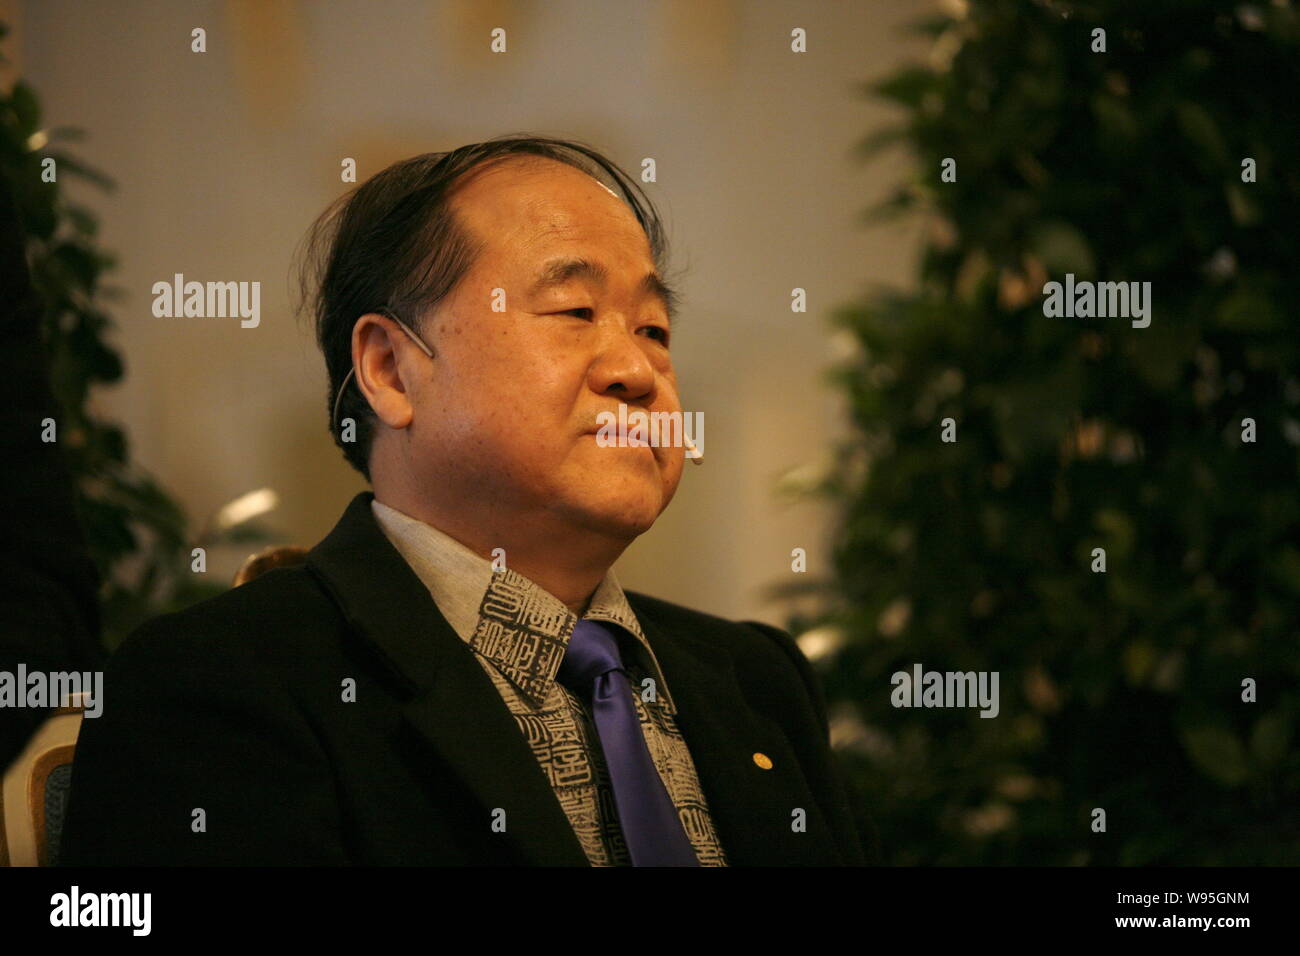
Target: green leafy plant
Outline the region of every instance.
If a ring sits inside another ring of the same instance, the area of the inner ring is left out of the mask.
[[[37,96],[21,80],[0,97],[0,175],[13,194],[23,223],[32,282],[44,303],[43,330],[50,360],[52,391],[61,406],[58,437],[77,486],[77,505],[91,556],[100,572],[105,645],[112,649],[143,620],[221,592],[225,587],[190,572],[190,548],[223,540],[264,540],[264,534],[255,527],[238,527],[223,536],[192,537],[182,508],[155,479],[130,463],[128,438],[121,427],[98,416],[93,407],[93,390],[122,380],[124,369],[120,354],[106,341],[114,326],[104,304],[120,293],[102,281],[115,260],[96,243],[97,219],[90,210],[67,199],[58,180],[72,175],[108,191],[114,185],[108,177],[63,150],[62,144],[82,139],[82,130],[66,127],[43,129]],[[54,182],[46,174],[49,160],[53,160]],[[8,33],[0,23],[0,40]]]
[[[1291,316],[1300,297],[1300,126],[1294,118],[1300,23],[1290,3],[976,0],[916,26],[934,42],[927,64],[906,67],[869,87],[902,109],[903,123],[862,143],[865,154],[902,146],[913,155],[915,174],[868,218],[919,215],[927,230],[916,291],[878,290],[834,317],[857,353],[831,374],[850,402],[854,433],[817,489],[837,502],[842,514],[826,614],[794,622],[838,636],[824,675],[853,779],[895,864],[1294,864],[1300,857],[1300,758],[1295,747],[1300,589],[1300,346]],[[975,710],[893,708],[890,675],[917,662],[932,670],[1000,672],[1001,715],[982,720]],[[1043,284],[1072,273],[1079,279],[1152,282],[1152,324],[1136,329],[1125,319],[1050,318],[1043,314]],[[940,180],[944,159],[956,159],[956,182]],[[945,418],[954,420],[957,441],[939,440]],[[1106,30],[1107,52],[1094,52],[1094,28]],[[1242,702],[1245,680],[1256,682],[1257,701]],[[1242,441],[1246,418],[1256,423],[1256,441]],[[1245,159],[1254,160],[1256,181],[1242,181]],[[1097,808],[1106,812],[1106,832],[1094,831]]]

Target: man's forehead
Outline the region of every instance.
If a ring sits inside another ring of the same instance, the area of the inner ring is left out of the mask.
[[[636,246],[635,257],[650,261],[649,242],[631,207],[603,183],[582,170],[555,162],[547,162],[545,170],[538,165],[517,166],[515,176],[493,175],[507,170],[490,170],[467,185],[454,201],[458,218],[485,243],[484,252],[502,254],[518,260],[520,253],[527,252],[526,259],[567,251],[582,254],[610,251],[610,240],[628,252],[630,243]],[[574,246],[570,251],[557,248],[566,244]]]
[[[494,184],[482,179],[474,186],[481,189],[485,203],[470,214],[471,226],[486,226],[490,237],[477,268],[493,271],[493,282],[501,281],[502,269],[511,273],[511,280],[526,284],[525,293],[531,296],[578,280],[602,286],[614,275],[631,277],[643,294],[659,299],[673,318],[678,295],[659,274],[652,257],[648,239],[630,207],[605,184],[579,169],[550,161],[567,180],[500,179]],[[597,185],[614,200],[610,202],[601,195],[596,203],[590,202],[595,193],[580,187],[575,194],[573,186]],[[499,190],[494,202],[493,185]]]
[[[577,224],[595,214],[636,220],[632,209],[607,185],[585,171],[564,163],[535,157],[512,158],[473,173],[457,191],[456,203],[463,212],[517,217],[522,213],[525,219],[549,228],[562,229],[571,222]],[[603,194],[595,207],[589,201],[598,195],[592,187],[598,187]],[[604,197],[609,196],[614,202],[610,204]]]

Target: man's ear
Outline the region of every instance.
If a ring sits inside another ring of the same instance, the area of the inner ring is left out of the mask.
[[[352,352],[357,384],[378,418],[388,427],[396,429],[408,427],[414,415],[414,408],[408,388],[413,366],[409,361],[403,362],[405,350],[413,348],[396,322],[381,313],[370,312],[359,317],[352,330]]]

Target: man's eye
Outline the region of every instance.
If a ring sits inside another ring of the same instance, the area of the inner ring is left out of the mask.
[[[667,345],[669,340],[669,331],[664,328],[656,326],[649,326],[644,330],[650,333],[654,333],[652,337],[656,337],[662,344]]]
[[[573,315],[578,318],[583,319],[590,319],[593,314],[592,308],[583,307],[565,310],[557,314]]]

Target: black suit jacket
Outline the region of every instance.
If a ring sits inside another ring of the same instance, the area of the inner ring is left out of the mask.
[[[106,670],[103,715],[81,725],[61,854],[64,865],[158,864],[587,865],[579,843],[523,736],[479,662],[438,611],[427,590],[374,521],[368,492],[356,496],[337,525],[299,567],[273,570],[231,592],[146,624],[121,646]],[[861,864],[865,857],[846,790],[829,751],[825,708],[807,662],[786,633],[766,625],[734,623],[629,591],[628,598],[662,667],[724,850],[733,865]],[[505,809],[506,832],[493,832],[492,810]],[[356,702],[342,701],[346,680],[355,680]],[[754,753],[767,754],[774,766],[766,771],[754,763]],[[791,828],[797,809],[806,813],[806,831]]]

